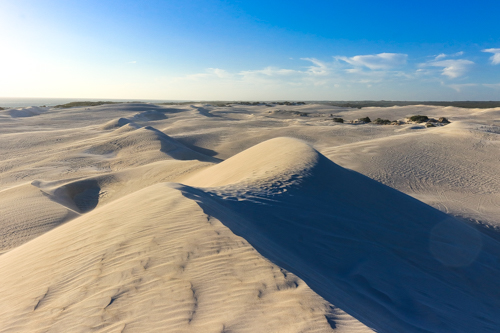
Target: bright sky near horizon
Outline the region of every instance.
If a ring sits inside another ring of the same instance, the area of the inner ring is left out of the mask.
[[[0,0],[0,97],[118,98],[127,99],[212,100],[380,100],[500,100],[500,0],[463,1],[439,0],[404,1],[382,0],[337,1],[333,0],[302,1],[242,0],[152,0],[148,1],[114,0]]]

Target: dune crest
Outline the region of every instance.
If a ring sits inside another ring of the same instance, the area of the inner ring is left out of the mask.
[[[13,118],[20,118],[37,116],[43,113],[48,108],[42,107],[30,106],[32,107],[27,107],[8,110],[9,115]]]
[[[160,160],[171,158],[178,160],[194,160],[210,162],[216,161],[213,158],[194,151],[160,131],[150,126],[134,129],[132,123],[128,123],[106,136],[104,140],[89,146],[84,152],[88,154],[99,155],[110,160],[111,164],[120,166],[120,168],[133,166],[144,165]],[[120,130],[126,128],[123,132]]]
[[[101,129],[106,130],[114,129],[119,128],[131,123],[133,124],[129,119],[125,118],[117,118],[119,119],[114,119],[108,122],[101,126]]]
[[[308,170],[316,164],[319,157],[318,153],[308,145],[299,139],[286,138],[277,138],[266,141],[248,149],[243,152],[232,157],[219,164],[215,165],[184,181],[187,184],[204,187],[224,186],[234,184],[239,184],[239,186],[247,185],[255,187],[264,186],[275,183],[282,183],[283,186],[289,185],[299,180],[307,174]]]

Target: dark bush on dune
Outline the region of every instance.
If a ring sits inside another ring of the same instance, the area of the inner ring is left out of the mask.
[[[416,116],[411,116],[409,119],[414,122],[419,123],[426,122],[430,119],[426,116],[420,115],[414,115]]]
[[[341,123],[345,123],[344,122],[343,118],[333,118],[333,120],[332,118],[333,122]]]
[[[371,119],[369,117],[366,117],[362,118],[357,119],[362,122],[369,123],[371,122]]]
[[[373,121],[374,124],[383,125],[387,125],[391,124],[391,121],[387,119],[384,119],[378,118]]]

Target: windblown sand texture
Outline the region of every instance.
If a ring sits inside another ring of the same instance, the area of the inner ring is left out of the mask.
[[[67,109],[29,108],[0,110],[0,332],[414,332],[500,332],[500,110],[423,106],[354,109],[315,104],[296,106],[267,105],[220,107],[202,104],[171,106],[133,103]],[[402,120],[415,114],[449,118],[450,125],[427,128],[422,124],[387,125],[334,123],[332,117],[354,120],[363,117]]]

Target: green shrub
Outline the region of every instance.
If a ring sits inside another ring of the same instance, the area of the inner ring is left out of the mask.
[[[426,116],[420,115],[414,115],[416,116],[411,116],[410,119],[412,121],[418,123],[426,122],[430,119]]]
[[[343,118],[336,118],[336,117],[332,119],[334,123],[335,122],[340,123],[344,123],[344,122]]]
[[[371,122],[371,119],[369,117],[366,117],[362,118],[357,119],[362,122],[369,123]]]
[[[391,121],[387,119],[384,119],[378,118],[373,121],[374,124],[383,125],[387,125],[391,124]]]

